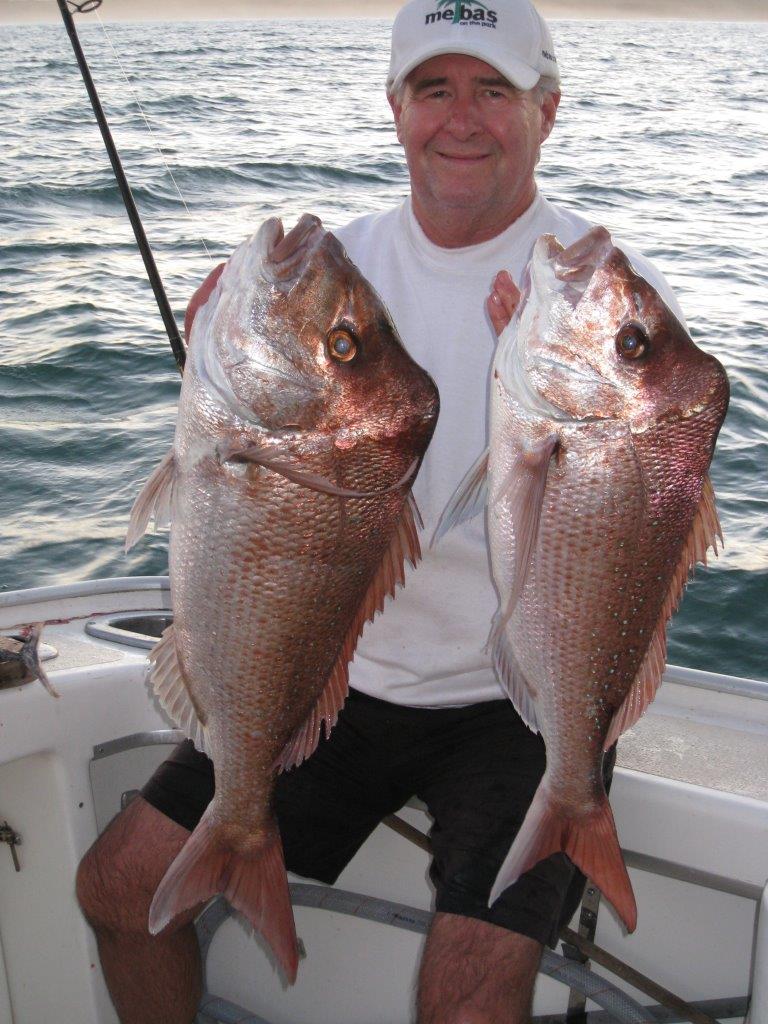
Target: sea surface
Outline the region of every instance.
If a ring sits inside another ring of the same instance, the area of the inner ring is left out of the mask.
[[[539,184],[545,195],[587,215],[654,259],[677,291],[694,339],[726,364],[733,400],[711,469],[727,545],[721,557],[697,573],[670,630],[670,662],[766,680],[768,617],[768,306],[768,23],[552,22],[564,75],[564,93],[557,124],[540,161]],[[166,572],[167,538],[159,534],[122,553],[129,508],[143,481],[170,446],[180,381],[64,28],[52,25],[0,26],[0,587],[6,590],[101,577]],[[307,209],[333,228],[359,214],[388,207],[407,194],[407,177],[384,95],[389,25],[378,20],[104,24],[95,13],[77,17],[81,38],[176,316],[181,321],[187,300],[203,276],[267,215],[280,214],[289,224]]]

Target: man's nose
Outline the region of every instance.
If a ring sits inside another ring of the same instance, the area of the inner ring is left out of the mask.
[[[472,98],[463,98],[457,97],[452,103],[448,120],[445,126],[458,138],[467,139],[481,129],[479,114],[476,104]]]

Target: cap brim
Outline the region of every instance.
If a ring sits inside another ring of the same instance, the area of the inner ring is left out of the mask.
[[[503,68],[499,62],[489,61],[487,52],[470,46],[463,46],[458,50],[455,45],[444,45],[430,48],[402,68],[394,79],[387,83],[387,92],[392,93],[400,89],[408,76],[413,70],[433,57],[454,53],[471,56],[483,61],[493,67],[519,89],[526,90],[533,88],[537,83],[540,77],[540,73],[523,62],[510,58]]]

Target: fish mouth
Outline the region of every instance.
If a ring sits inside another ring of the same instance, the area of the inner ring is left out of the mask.
[[[266,280],[279,287],[290,287],[301,276],[308,265],[314,252],[326,238],[327,234],[319,218],[314,215],[305,213],[299,219],[296,225],[286,235],[280,218],[270,218],[263,224],[258,233],[258,246],[262,261],[262,274]]]

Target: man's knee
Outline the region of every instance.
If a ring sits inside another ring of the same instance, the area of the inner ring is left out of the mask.
[[[78,869],[76,881],[76,895],[83,914],[95,930],[146,933],[149,907],[160,880],[190,834],[161,814],[139,797],[124,811],[118,815],[83,857]]]
[[[514,1024],[521,1024],[529,1019],[534,983],[542,952],[541,944],[528,937],[482,921],[452,914],[438,913],[433,922],[423,956],[419,982],[418,1007],[418,1024],[497,1024],[501,1020]]]

